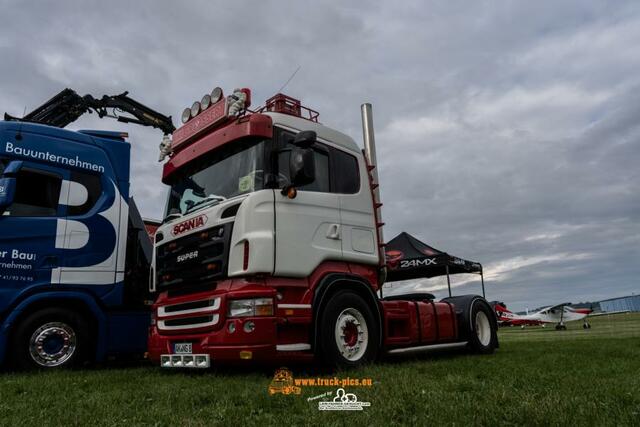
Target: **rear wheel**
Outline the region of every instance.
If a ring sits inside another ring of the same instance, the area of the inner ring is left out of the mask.
[[[490,308],[480,301],[478,300],[473,302],[470,319],[472,331],[469,337],[469,346],[476,352],[484,354],[492,354],[497,346],[497,334],[495,322],[493,320]]]
[[[56,308],[50,308],[35,312],[27,317],[16,330],[11,343],[14,365],[23,369],[40,369],[67,368],[75,366],[84,361],[84,356],[88,347],[88,335],[86,323],[81,317],[72,311]]]
[[[379,326],[370,308],[359,295],[351,291],[341,291],[331,297],[320,319],[320,342],[323,359],[330,365],[336,367],[355,367],[374,360],[377,356],[379,343]]]

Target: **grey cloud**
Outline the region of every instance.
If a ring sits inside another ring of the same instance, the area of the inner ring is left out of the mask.
[[[387,238],[404,229],[439,248],[483,263],[488,273],[487,294],[518,309],[564,300],[600,298],[640,291],[640,200],[637,189],[640,153],[638,56],[634,54],[640,41],[640,8],[635,2],[573,1],[551,4],[536,2],[380,2],[345,4],[337,2],[261,2],[77,1],[28,3],[4,0],[0,20],[0,110],[16,114],[36,106],[65,86],[96,95],[130,90],[133,97],[178,119],[180,111],[213,87],[251,86],[256,105],[273,94],[299,65],[302,69],[284,91],[321,112],[321,120],[360,139],[359,103],[367,101],[374,103]],[[161,134],[153,130],[129,127],[132,144],[132,190],[145,216],[158,217],[164,206],[165,188],[159,182],[162,166],[155,162]],[[87,117],[72,127],[123,129],[123,125]],[[462,277],[453,279],[456,292],[478,292],[479,284]],[[403,285],[434,288],[442,295],[443,279]]]

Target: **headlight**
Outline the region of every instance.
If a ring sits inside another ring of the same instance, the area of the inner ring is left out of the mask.
[[[260,316],[269,316],[273,315],[273,302],[272,298],[254,298],[252,299],[246,299],[230,300],[228,304],[228,317],[237,317]]]

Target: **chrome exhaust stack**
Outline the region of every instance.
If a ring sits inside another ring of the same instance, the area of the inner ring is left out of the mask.
[[[372,189],[376,213],[379,241],[378,243],[382,245],[384,241],[382,225],[382,213],[379,188],[379,180],[377,166],[377,162],[374,132],[372,114],[372,105],[368,103],[361,104],[361,110],[365,156],[368,164],[372,167],[370,173],[374,184],[378,184]],[[383,265],[385,264],[384,251],[384,247],[380,246],[380,254],[382,258],[379,262]]]

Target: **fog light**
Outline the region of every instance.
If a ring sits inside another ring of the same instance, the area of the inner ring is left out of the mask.
[[[250,333],[254,331],[255,329],[255,323],[252,321],[247,321],[244,325],[244,330],[246,333]]]
[[[183,358],[183,362],[185,367],[194,367],[195,364],[193,356],[184,356]]]
[[[239,355],[240,357],[240,359],[247,360],[252,359],[252,351],[240,351]]]
[[[230,333],[234,333],[236,330],[236,326],[234,322],[232,322],[228,324],[228,332]]]
[[[161,356],[161,366],[166,367],[170,367],[171,365],[171,361],[170,356]]]
[[[201,356],[196,356],[195,360],[196,366],[201,367],[206,367],[208,364],[207,357],[203,355],[199,355]]]

